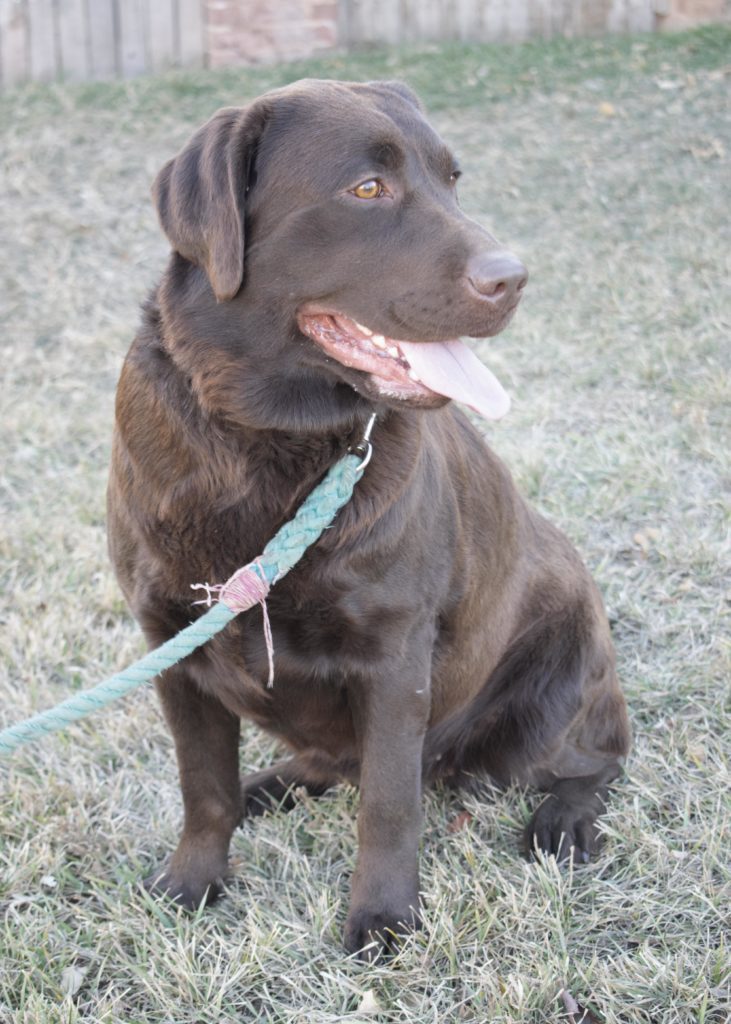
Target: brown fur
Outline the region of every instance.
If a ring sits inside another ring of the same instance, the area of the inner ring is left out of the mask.
[[[450,179],[454,159],[424,119],[415,97],[401,85],[306,82],[268,94],[244,110],[222,110],[162,170],[154,187],[158,211],[174,249],[168,270],[153,293],[120,378],[109,502],[110,548],[122,588],[151,645],[167,639],[195,616],[190,583],[221,582],[256,555],[377,411],[373,460],[335,523],[272,591],[268,602],[276,655],[274,688],[266,689],[267,661],[260,608],[241,615],[210,643],[159,679],[158,690],[176,747],[186,814],[178,850],[152,883],[189,906],[216,895],[227,870],[229,838],[242,817],[291,798],[296,785],[318,793],[343,778],[360,783],[359,851],[345,938],[350,950],[419,922],[418,849],[421,785],[441,779],[456,785],[485,772],[496,781],[532,783],[550,792],[526,833],[527,846],[586,859],[596,845],[595,821],[630,740],[605,616],[597,590],[566,538],[523,503],[503,466],[458,409],[440,398],[417,406],[376,395],[365,374],[334,362],[299,330],[297,316],[304,302],[323,302],[386,335],[427,342],[465,334],[486,336],[503,328],[518,301],[515,285],[497,300],[470,287],[497,248],[495,240],[460,212]],[[240,717],[252,719],[291,747],[291,759],[240,781],[237,750]],[[348,188],[374,175],[390,183],[393,202],[354,203]]]

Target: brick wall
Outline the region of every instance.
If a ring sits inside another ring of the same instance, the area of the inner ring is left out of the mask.
[[[237,0],[204,0],[207,37],[208,65],[212,67],[243,63],[251,64],[303,58],[331,50],[338,45],[338,0]]]
[[[731,7],[729,0],[655,0],[654,7],[656,27],[662,30],[679,30],[689,28],[702,23],[728,21]]]

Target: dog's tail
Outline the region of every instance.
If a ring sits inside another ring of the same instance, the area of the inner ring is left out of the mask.
[[[506,784],[512,779],[526,778],[526,769],[541,759],[579,711],[591,644],[591,625],[585,608],[577,607],[559,612],[543,614],[515,637],[480,691],[463,707],[431,727],[426,736],[424,750],[424,777],[427,782],[443,779],[458,782],[465,773],[485,773],[498,783]]]

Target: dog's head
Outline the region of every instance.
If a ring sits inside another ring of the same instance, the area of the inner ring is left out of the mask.
[[[415,95],[402,84],[305,81],[267,94],[246,108],[220,110],[161,171],[153,188],[161,223],[177,253],[205,277],[212,320],[229,357],[239,354],[251,371],[251,343],[256,345],[257,366],[267,380],[289,381],[299,371],[299,391],[310,385],[320,396],[328,386],[341,405],[364,403],[437,407],[451,396],[492,417],[503,415],[509,403],[498,382],[456,337],[494,335],[509,323],[528,275],[521,263],[459,209],[456,192],[459,169],[453,154],[426,121]],[[199,304],[206,301],[198,279],[195,289]]]

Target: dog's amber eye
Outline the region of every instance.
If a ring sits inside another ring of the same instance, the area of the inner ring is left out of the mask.
[[[379,181],[375,179],[369,179],[355,187],[352,191],[354,195],[361,199],[372,199],[380,197],[384,192],[383,187]]]

